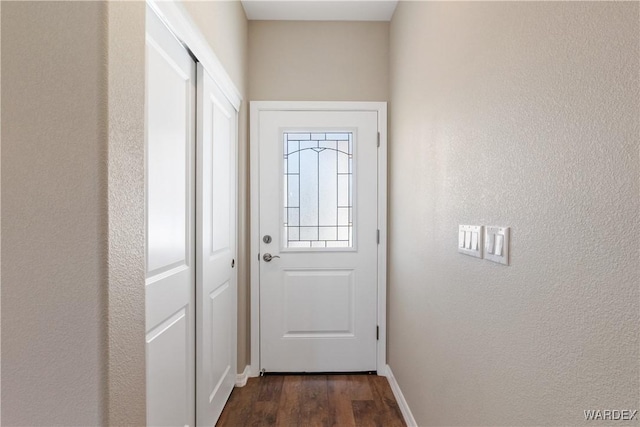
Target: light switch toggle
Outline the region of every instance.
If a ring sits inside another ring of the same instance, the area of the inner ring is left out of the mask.
[[[475,251],[479,249],[478,243],[479,237],[479,233],[477,232],[471,232],[471,249]]]
[[[485,240],[486,244],[485,251],[488,254],[492,254],[494,253],[495,243],[495,234],[491,233],[487,233],[486,236]]]
[[[471,232],[467,231],[466,233],[465,231],[465,243],[464,248],[467,249],[471,249]]]
[[[458,246],[458,251],[464,254],[480,258],[482,258],[482,254],[483,248],[482,244],[483,234],[483,226],[465,225],[459,225]]]
[[[504,235],[499,234],[495,236],[495,249],[494,254],[497,256],[502,256],[503,253]]]

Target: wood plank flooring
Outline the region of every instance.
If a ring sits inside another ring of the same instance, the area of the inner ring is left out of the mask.
[[[269,375],[257,378],[250,378],[245,387],[234,389],[216,426],[223,427],[258,426],[304,427],[327,426],[366,426],[399,427],[405,426],[401,413],[385,377],[364,374],[360,375]]]

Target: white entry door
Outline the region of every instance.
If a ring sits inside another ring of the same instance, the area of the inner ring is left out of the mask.
[[[236,111],[201,65],[198,63],[198,108],[197,195],[197,333],[196,344],[197,426],[214,426],[234,386],[237,369],[236,353],[237,329],[236,238],[236,140],[237,118]]]
[[[195,425],[194,379],[195,356],[194,352],[195,284],[195,149],[196,65],[187,52],[151,10],[147,7],[146,36],[146,98],[147,120],[146,149],[146,229],[147,243],[146,288],[147,421],[150,426],[170,425],[175,426]]]
[[[327,372],[372,371],[377,370],[378,219],[378,113],[374,111],[274,111],[260,110],[256,125],[259,148],[260,318],[260,368],[268,372]]]

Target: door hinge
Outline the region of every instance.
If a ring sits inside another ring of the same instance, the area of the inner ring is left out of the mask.
[[[379,131],[377,134],[377,147],[380,147],[380,140],[381,136]]]
[[[377,244],[380,244],[380,231],[378,228],[377,232],[376,241],[377,239]]]
[[[379,326],[376,326],[376,340],[379,340]]]

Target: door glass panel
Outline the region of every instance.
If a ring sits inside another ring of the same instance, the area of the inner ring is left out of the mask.
[[[283,247],[288,248],[353,248],[353,184],[353,132],[284,132],[283,137],[284,169],[284,210],[283,214],[284,230]]]

